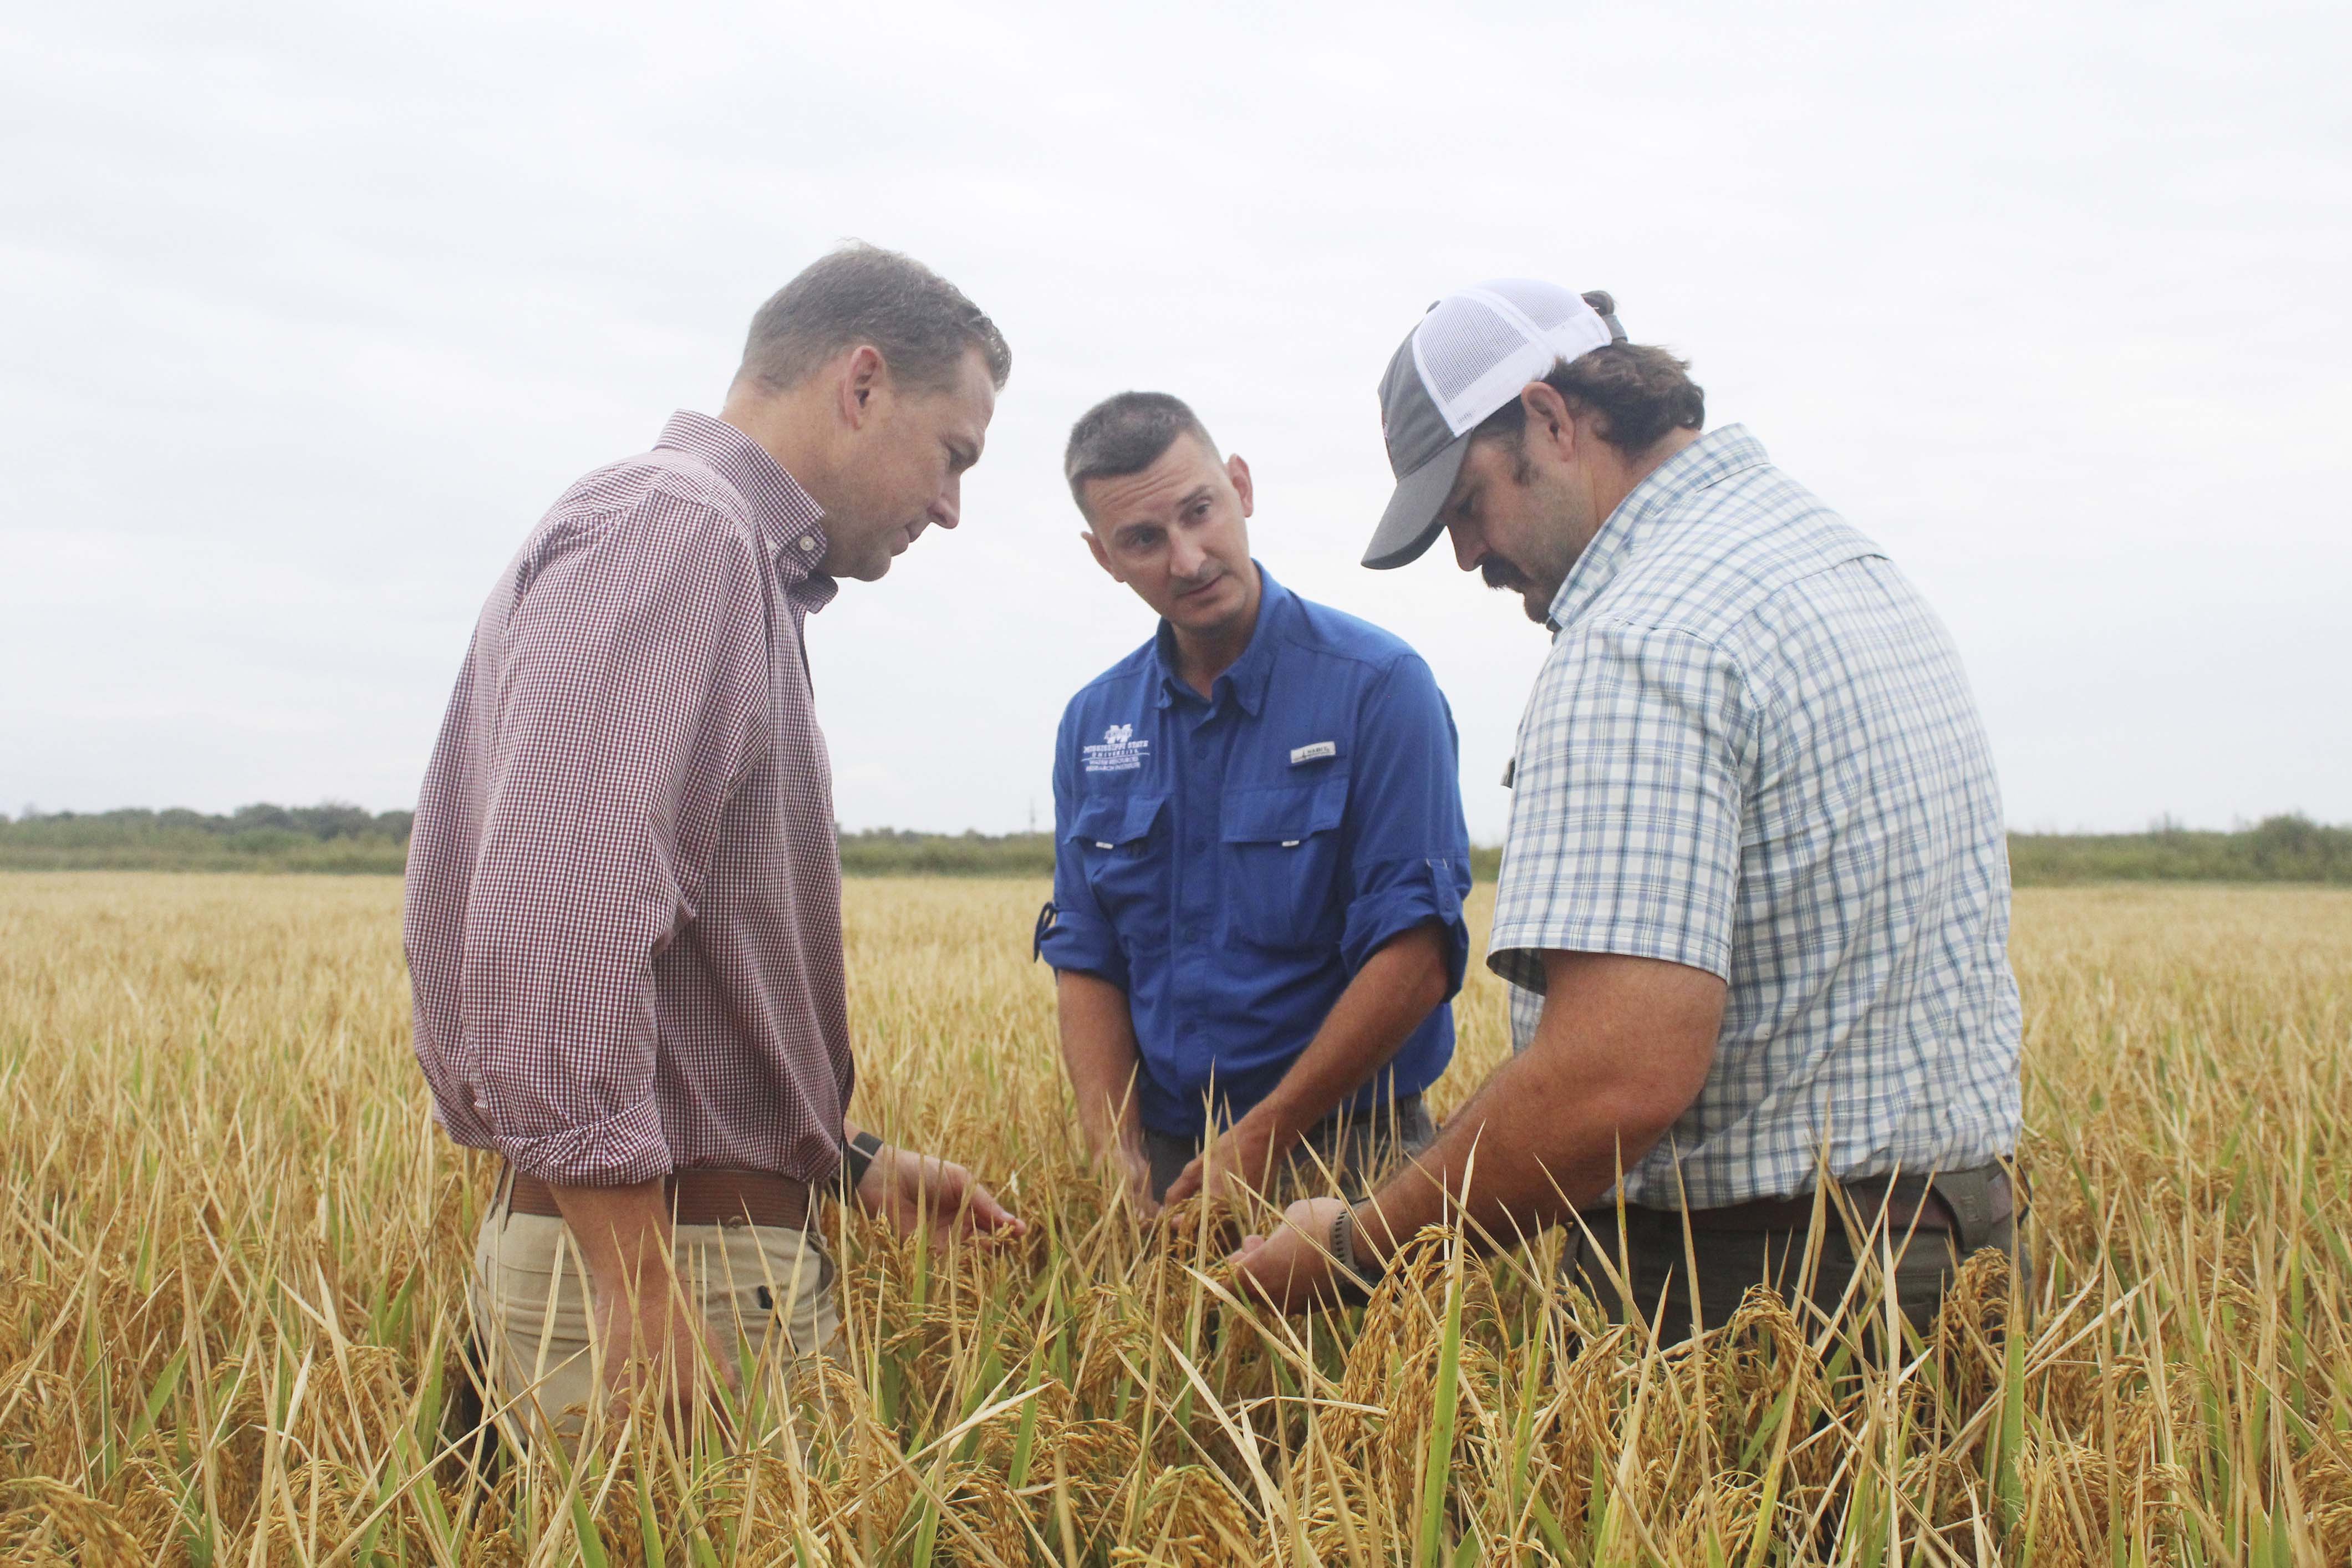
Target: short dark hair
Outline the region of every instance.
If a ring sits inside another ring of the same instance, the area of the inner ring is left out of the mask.
[[[1572,409],[1585,409],[1596,416],[1596,432],[1602,440],[1630,455],[1647,451],[1671,430],[1704,427],[1704,390],[1687,377],[1688,363],[1661,347],[1619,342],[1594,349],[1571,361],[1559,361],[1540,379],[1559,392]],[[1516,448],[1523,438],[1526,416],[1524,400],[1515,397],[1475,428],[1474,438],[1500,437]]]
[[[1189,405],[1165,393],[1129,391],[1107,398],[1084,414],[1073,426],[1066,451],[1065,472],[1074,498],[1085,511],[1084,484],[1092,479],[1132,475],[1149,468],[1165,455],[1180,436],[1192,435],[1214,455],[1216,444]]]
[[[976,347],[983,354],[993,385],[1002,390],[1010,374],[1010,351],[996,325],[954,286],[907,255],[851,240],[810,265],[762,304],[752,319],[737,380],[751,379],[770,393],[797,385],[843,350],[869,343],[879,352],[894,380],[928,390],[950,386],[964,356]]]

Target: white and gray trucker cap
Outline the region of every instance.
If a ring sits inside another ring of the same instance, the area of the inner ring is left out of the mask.
[[[1397,486],[1361,563],[1375,570],[1403,566],[1423,554],[1441,530],[1437,513],[1451,491],[1475,427],[1562,362],[1624,339],[1610,294],[1597,291],[1581,295],[1546,282],[1506,278],[1490,280],[1438,300],[1419,321],[1390,362],[1379,390],[1384,439]]]

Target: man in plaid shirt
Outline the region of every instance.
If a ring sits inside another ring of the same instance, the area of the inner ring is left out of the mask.
[[[961,475],[977,461],[1010,356],[995,327],[950,285],[904,256],[853,245],[818,260],[760,309],[719,416],[676,414],[652,450],[590,473],[559,499],[491,589],[421,791],[408,864],[404,935],[415,994],[415,1048],[443,1127],[459,1143],[498,1151],[505,1166],[479,1237],[470,1291],[495,1395],[521,1428],[573,1436],[599,1394],[644,1383],[689,1404],[703,1376],[734,1367],[741,1338],[776,1364],[834,1350],[839,1325],[813,1202],[837,1190],[908,1227],[922,1214],[944,1239],[1023,1228],[961,1166],[888,1146],[845,1119],[853,1086],[841,944],[840,878],[829,765],[813,705],[803,630],[845,577],[875,580],[929,527],[958,524]]]
[[[1759,443],[1737,426],[1704,434],[1702,396],[1673,355],[1624,342],[1610,298],[1505,279],[1434,305],[1391,361],[1381,401],[1398,488],[1365,563],[1399,567],[1449,532],[1459,566],[1513,594],[1554,639],[1522,721],[1489,965],[1514,984],[1515,1056],[1446,1126],[1422,1163],[1352,1210],[1328,1199],[1295,1206],[1275,1238],[1244,1244],[1244,1271],[1279,1303],[1299,1305],[1333,1288],[1335,1265],[1360,1280],[1449,1204],[1504,1240],[1568,1220],[1574,1275],[1598,1297],[1680,1335],[1722,1325],[1757,1282],[1834,1317],[1864,1257],[1880,1263],[1857,1295],[1885,1287],[1915,1326],[1929,1323],[1958,1259],[1983,1246],[2014,1252],[2015,1200],[2007,1170],[2019,1133],[2020,1003],[2006,953],[2010,891],[2000,804],[1988,744],[1957,655],[1939,622],[1881,550],[1770,465]]]

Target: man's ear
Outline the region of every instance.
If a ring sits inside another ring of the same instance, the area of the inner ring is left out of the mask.
[[[1227,458],[1226,473],[1239,498],[1242,514],[1244,519],[1254,516],[1254,492],[1251,472],[1244,459],[1238,453]]]
[[[1092,530],[1088,528],[1081,531],[1080,537],[1087,544],[1097,563],[1115,581],[1124,584],[1125,579],[1112,563],[1102,542]]]
[[[853,428],[862,427],[876,409],[878,401],[888,394],[890,384],[887,367],[879,351],[870,344],[861,344],[844,357],[837,384],[839,409],[843,419]]]
[[[1578,434],[1573,417],[1559,391],[1545,381],[1530,382],[1520,393],[1526,417],[1526,441],[1542,441],[1564,459],[1574,457]]]

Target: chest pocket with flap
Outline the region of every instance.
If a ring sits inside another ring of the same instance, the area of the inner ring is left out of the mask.
[[[1226,858],[1225,898],[1234,932],[1244,941],[1268,947],[1297,947],[1339,940],[1345,910],[1332,907],[1348,784],[1345,774],[1305,783],[1229,791],[1222,805],[1222,834]]]
[[[1073,842],[1101,913],[1128,949],[1164,943],[1168,921],[1167,837],[1160,823],[1168,796],[1119,793],[1089,797],[1079,803],[1066,835]]]

